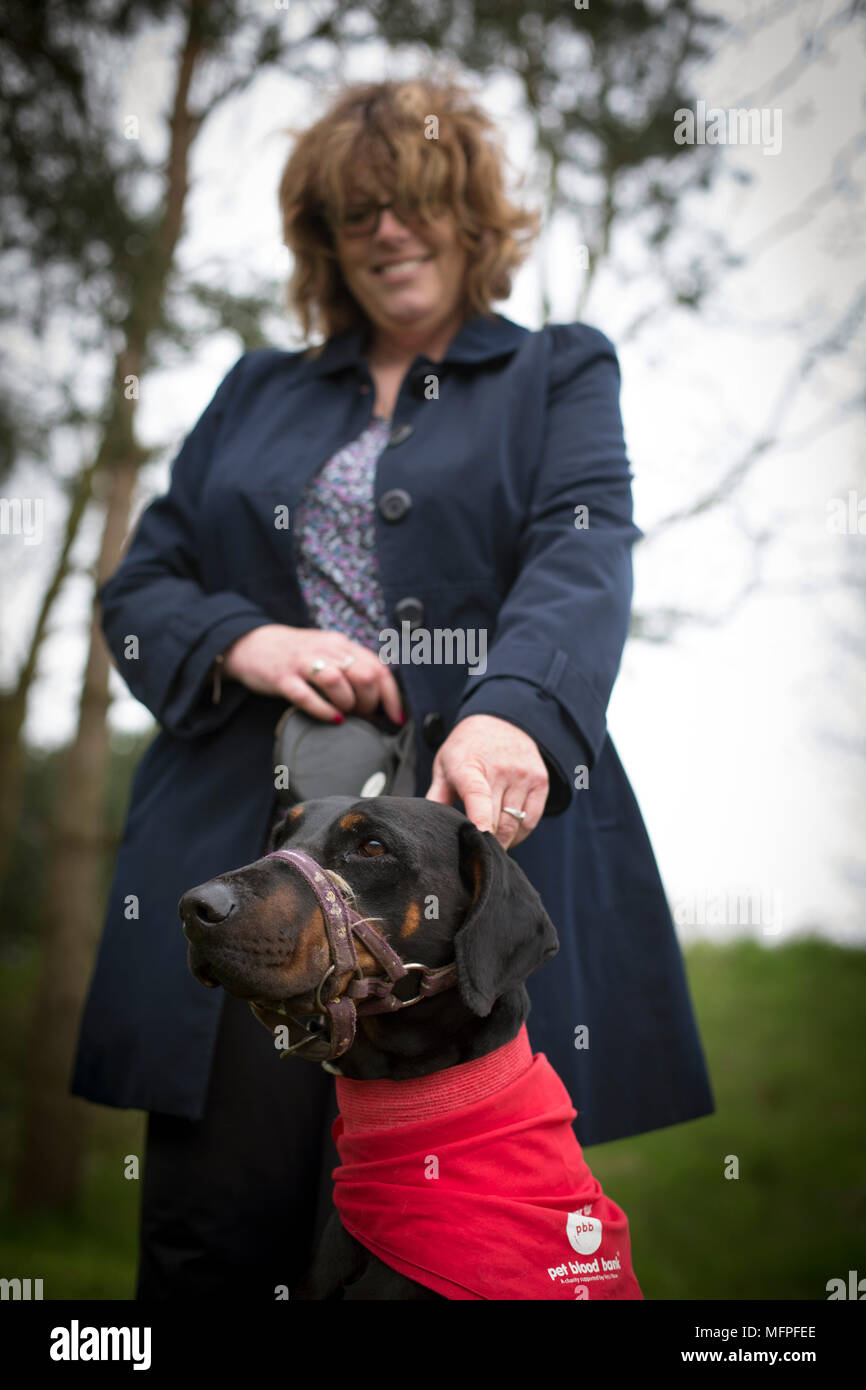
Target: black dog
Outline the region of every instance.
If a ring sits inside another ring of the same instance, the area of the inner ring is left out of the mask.
[[[323,1064],[343,1077],[361,1081],[418,1079],[489,1055],[516,1037],[530,1009],[524,980],[558,950],[557,935],[536,891],[491,833],[482,833],[457,809],[417,798],[354,799],[334,796],[295,806],[271,835],[272,854],[187,892],[178,905],[189,943],[189,967],[202,982],[249,1001],[257,1017],[272,1033],[281,1030],[286,1050]],[[306,1280],[295,1296],[313,1299],[431,1299],[443,1297],[386,1265],[344,1229],[335,1210]],[[347,898],[363,924],[355,932],[356,970],[335,956],[335,926]],[[398,959],[428,968],[401,975]]]

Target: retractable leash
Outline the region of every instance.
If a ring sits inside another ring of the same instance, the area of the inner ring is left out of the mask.
[[[370,924],[371,919],[361,917],[347,901],[330,876],[312,857],[299,850],[276,850],[265,856],[279,858],[291,865],[313,889],[323,914],[331,961],[316,990],[315,1003],[320,1020],[328,1019],[329,1052],[324,1064],[345,1054],[355,1040],[357,1016],[399,1011],[456,985],[457,981],[456,961],[435,969],[418,962],[406,962]],[[355,949],[356,936],[385,972],[383,976],[364,976]],[[349,970],[355,975],[342,993],[324,1000],[323,990],[329,977]],[[407,1001],[393,994],[395,984],[414,970],[420,972],[417,993]],[[311,1042],[324,1040],[324,1028],[319,1028],[281,1053],[281,1060]],[[287,1014],[300,1027],[300,1021]]]

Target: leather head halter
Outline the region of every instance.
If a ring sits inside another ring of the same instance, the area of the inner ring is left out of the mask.
[[[319,983],[315,998],[318,1017],[328,1019],[330,1049],[325,1062],[342,1056],[354,1042],[357,1016],[399,1011],[457,984],[456,961],[436,969],[417,962],[405,962],[381,935],[349,905],[327,872],[310,856],[299,850],[276,850],[265,856],[281,858],[299,872],[314,891],[324,919],[331,963]],[[355,936],[384,970],[384,976],[364,976],[357,958]],[[342,993],[326,1000],[321,996],[328,977],[350,970],[354,976]],[[419,972],[417,994],[404,1001],[393,994],[394,985],[411,971]],[[325,1041],[320,1029],[300,1040],[280,1055],[285,1058],[312,1041]]]

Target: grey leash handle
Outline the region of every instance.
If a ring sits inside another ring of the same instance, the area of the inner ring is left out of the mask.
[[[301,801],[334,795],[349,795],[357,798],[382,795],[415,796],[415,728],[411,718],[393,734],[371,720],[349,715],[340,725],[320,720],[291,704],[277,723],[274,742],[274,769],[277,800],[282,806],[291,807]]]

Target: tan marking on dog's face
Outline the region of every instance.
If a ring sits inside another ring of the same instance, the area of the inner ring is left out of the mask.
[[[346,813],[339,821],[340,828],[344,830],[350,830],[365,822],[365,816],[361,813]]]
[[[300,929],[291,961],[282,973],[287,992],[286,999],[306,994],[315,989],[328,967],[330,960],[330,952],[321,911],[318,906],[313,908]],[[378,963],[362,943],[356,939],[355,946],[359,966],[363,974],[374,974],[379,972]],[[345,971],[336,977],[337,991],[341,994],[354,976],[354,971]],[[325,997],[332,993],[335,977],[332,976]]]
[[[288,813],[287,819],[290,821],[294,821],[302,815],[304,810],[303,804],[299,804]]]
[[[400,928],[400,935],[403,937],[411,936],[417,929],[421,921],[421,912],[420,905],[417,901],[412,900],[409,905]]]
[[[328,965],[329,953],[322,914],[317,904],[312,909],[298,931],[290,959],[279,973],[285,986],[285,998],[289,999],[295,995],[302,994],[315,987]]]
[[[372,974],[377,972],[380,968],[371,953],[364,947],[360,941],[356,938],[355,942],[356,950],[359,966],[365,974]]]

